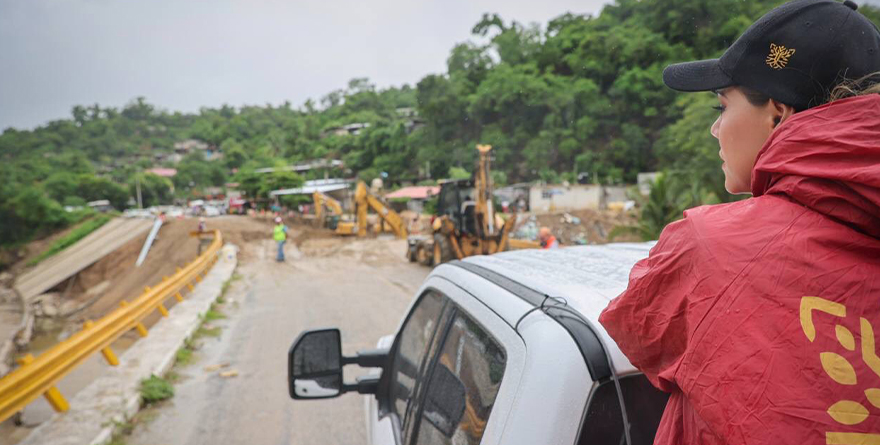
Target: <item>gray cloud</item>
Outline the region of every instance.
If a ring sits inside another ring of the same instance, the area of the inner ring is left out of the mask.
[[[296,105],[343,86],[353,77],[368,77],[381,87],[417,82],[423,75],[445,71],[445,61],[453,45],[471,38],[470,30],[484,12],[497,12],[506,20],[543,23],[566,12],[597,14],[605,0],[445,0],[416,1],[392,0],[334,0],[326,1],[218,0],[212,1],[0,0],[0,127],[31,128],[51,120],[68,116],[73,105],[99,104],[118,107],[139,95],[167,110],[191,112],[203,106],[279,103],[288,100]]]

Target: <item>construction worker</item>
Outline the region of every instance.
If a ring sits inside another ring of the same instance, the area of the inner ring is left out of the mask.
[[[200,217],[199,219],[198,228],[199,240],[198,253],[196,254],[200,255],[203,250],[210,244],[211,240],[204,237],[201,235],[207,232],[205,217]]]
[[[275,217],[275,224],[273,232],[273,237],[278,246],[278,250],[277,254],[276,261],[281,262],[285,261],[283,248],[287,238],[287,233],[288,229],[283,223],[281,217]]]
[[[556,238],[548,227],[545,226],[540,228],[539,233],[539,238],[542,249],[555,249],[559,248],[559,244]]]

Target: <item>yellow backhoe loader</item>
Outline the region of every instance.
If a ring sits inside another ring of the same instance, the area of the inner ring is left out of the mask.
[[[387,206],[378,198],[369,192],[365,183],[361,181],[357,184],[355,194],[355,221],[341,221],[343,216],[341,203],[329,196],[320,192],[313,193],[316,218],[320,225],[334,230],[336,234],[366,236],[368,229],[367,213],[372,209],[380,218],[380,227],[386,226],[396,235],[401,238],[407,238],[407,232],[402,217]],[[325,206],[329,212],[329,218],[325,213]]]
[[[317,191],[313,193],[313,198],[315,209],[315,220],[318,227],[326,227],[332,230],[337,234],[342,235],[357,235],[357,225],[353,222],[342,220],[343,212],[341,203],[337,200],[321,192]]]
[[[431,237],[421,236],[412,236],[408,238],[408,247],[407,258],[411,261],[417,261],[426,265],[436,265],[455,259],[462,259],[468,256],[490,254],[507,250],[509,242],[508,238],[513,222],[506,223],[495,213],[492,198],[492,188],[490,172],[490,152],[492,147],[488,145],[477,145],[477,149],[480,153],[479,167],[472,180],[463,180],[449,181],[442,184],[432,225],[432,233]]]
[[[367,218],[368,210],[371,209],[380,216],[381,224],[387,224],[393,233],[400,238],[407,238],[407,231],[403,220],[397,212],[387,206],[378,198],[369,192],[365,183],[361,180],[357,185],[355,193],[356,216],[357,232],[358,236],[366,236],[368,223]]]

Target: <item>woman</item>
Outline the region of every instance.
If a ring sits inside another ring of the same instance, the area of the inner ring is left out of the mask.
[[[875,339],[880,336],[880,93],[880,33],[849,1],[801,0],[781,5],[757,21],[718,59],[672,65],[664,71],[664,83],[680,91],[716,91],[720,114],[710,131],[719,141],[726,188],[731,193],[752,193],[752,199],[688,210],[684,219],[668,226],[648,257],[633,268],[627,290],[609,304],[599,320],[627,356],[660,389],[672,393],[654,443],[661,444],[772,444],[880,443],[880,360]],[[844,77],[861,81],[840,84]]]

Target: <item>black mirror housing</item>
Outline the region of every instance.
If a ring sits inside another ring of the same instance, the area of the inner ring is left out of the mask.
[[[341,351],[341,335],[338,328],[303,331],[295,340],[288,353],[288,376],[289,394],[294,399],[320,399],[337,397],[345,392],[342,375],[343,359]]]
[[[355,391],[361,394],[376,394],[380,380],[378,376],[363,376],[357,379],[355,384],[345,384],[343,380],[343,365],[354,364],[362,367],[386,369],[391,354],[388,349],[363,350],[351,357],[343,357],[341,351],[341,335],[338,328],[303,331],[295,340],[288,352],[288,385],[290,397],[294,399],[319,399],[332,398],[351,391]]]

